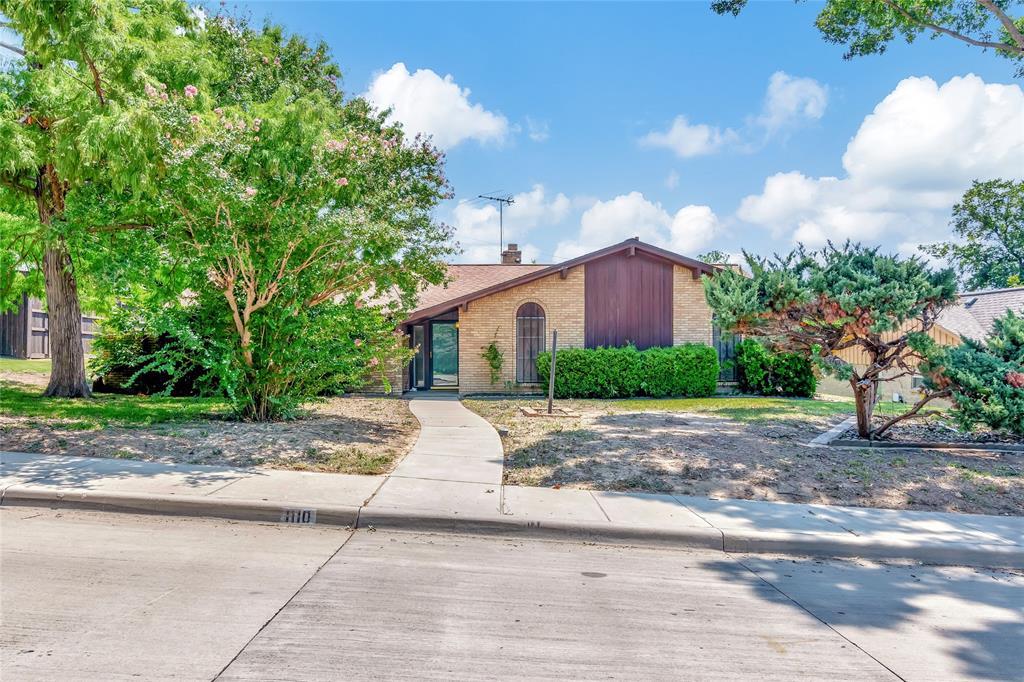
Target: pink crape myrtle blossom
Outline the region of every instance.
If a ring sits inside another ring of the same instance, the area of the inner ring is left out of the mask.
[[[363,340],[358,338],[354,340],[354,345],[357,347],[361,347],[363,344]]]
[[[346,177],[342,177],[335,180],[335,184],[339,186],[346,186],[350,183]]]
[[[379,359],[375,357],[372,357],[369,361],[369,365],[372,367],[376,367],[379,363]]]
[[[193,85],[186,85],[184,89],[184,94],[187,98],[191,99],[198,95],[198,88]]]

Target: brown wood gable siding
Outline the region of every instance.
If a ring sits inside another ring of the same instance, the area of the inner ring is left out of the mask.
[[[640,349],[656,346],[671,346],[673,342],[672,318],[673,302],[673,268],[672,263],[637,253],[631,256],[626,251],[585,263],[585,344],[587,348],[621,346],[631,343]]]

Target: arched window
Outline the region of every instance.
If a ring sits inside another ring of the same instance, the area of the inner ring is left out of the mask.
[[[545,350],[545,314],[543,308],[535,303],[529,302],[520,306],[516,315],[516,381],[522,383],[537,383],[539,380],[536,361],[539,353]]]

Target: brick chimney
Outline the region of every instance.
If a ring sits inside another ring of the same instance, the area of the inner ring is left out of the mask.
[[[518,249],[518,245],[515,243],[509,243],[506,249],[501,254],[501,264],[521,264],[522,256],[522,252]]]

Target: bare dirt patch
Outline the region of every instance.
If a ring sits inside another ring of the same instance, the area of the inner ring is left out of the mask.
[[[506,428],[504,481],[508,484],[625,491],[668,492],[688,495],[905,509],[1024,515],[1024,453],[1003,452],[810,448],[803,445],[816,435],[843,420],[844,415],[782,414],[761,408],[757,418],[732,418],[708,412],[660,411],[638,407],[636,402],[562,401],[562,405],[579,413],[580,417],[549,420],[524,417],[519,410],[525,401],[475,400],[466,404],[491,422]]]
[[[107,457],[178,463],[294,469],[363,474],[380,474],[390,472],[410,450],[419,432],[419,424],[408,408],[407,402],[399,399],[354,396],[327,399],[306,409],[294,420],[271,423],[252,423],[215,419],[136,426],[107,426],[83,429],[76,421],[0,414],[0,449],[61,455]]]
[[[49,383],[49,373],[14,371],[0,371],[0,382],[6,382],[34,387],[45,388]]]

